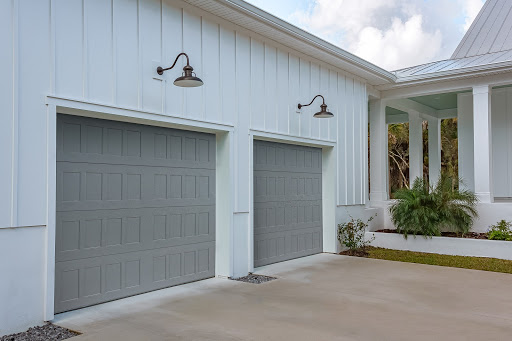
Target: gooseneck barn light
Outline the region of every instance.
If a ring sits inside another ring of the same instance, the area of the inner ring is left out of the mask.
[[[189,56],[185,53],[179,53],[171,67],[167,68],[157,67],[157,72],[160,76],[166,71],[174,68],[180,56],[185,56],[187,63],[183,69],[183,73],[181,77],[179,77],[174,81],[174,85],[182,87],[197,87],[203,85],[203,81],[199,78],[196,75],[193,71],[194,69],[190,66],[189,61]]]
[[[316,95],[310,103],[306,105],[298,104],[298,108],[299,110],[303,107],[305,107],[311,105],[317,97],[321,97],[323,101],[323,102],[320,107],[321,109],[321,111],[314,114],[313,117],[318,118],[331,118],[335,116],[330,112],[327,111],[327,105],[325,104],[325,100],[323,96],[321,95]]]

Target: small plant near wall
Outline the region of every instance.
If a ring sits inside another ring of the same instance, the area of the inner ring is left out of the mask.
[[[426,239],[435,236],[440,236],[441,232],[448,231],[464,235],[469,232],[478,214],[476,208],[478,200],[475,194],[467,190],[459,189],[463,186],[454,186],[454,181],[450,177],[442,175],[434,186],[430,186],[426,180],[417,178],[410,189],[401,189],[395,193],[396,202],[390,206],[391,218],[398,231],[407,239],[408,235],[423,235]],[[457,183],[462,184],[461,179],[456,179]]]
[[[496,224],[491,226],[488,231],[488,239],[493,240],[512,241],[512,222],[504,221],[506,220],[502,220]]]
[[[348,248],[348,252],[343,253],[345,254],[350,255],[357,255],[361,256],[367,255],[367,248],[375,238],[375,237],[369,240],[365,240],[365,232],[367,231],[369,224],[376,216],[371,216],[366,222],[361,219],[354,219],[352,216],[350,221],[345,223],[338,224],[337,234],[337,238],[340,244]]]

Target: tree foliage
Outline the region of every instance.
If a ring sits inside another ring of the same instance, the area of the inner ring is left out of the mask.
[[[388,146],[389,168],[389,186],[392,199],[396,191],[402,188],[409,188],[411,184],[411,179],[409,179],[409,123],[401,124],[390,124],[388,131]],[[455,180],[458,176],[458,142],[457,119],[445,119],[441,121],[441,164],[442,172]],[[429,159],[428,156],[428,125],[425,120],[423,123],[423,145],[424,165],[423,174],[424,178],[428,180]],[[455,182],[452,184],[456,187],[458,184]]]
[[[428,180],[417,178],[410,189],[406,188],[399,189],[395,194],[395,203],[391,205],[390,212],[393,223],[396,227],[398,232],[403,234],[406,239],[408,235],[422,235],[426,237],[440,236],[442,231],[451,231],[463,234],[469,232],[478,214],[476,208],[478,200],[474,193],[468,190],[458,189],[462,186],[453,186],[454,180],[445,174],[440,176],[435,186],[430,186]],[[460,184],[461,180],[457,178],[456,182]]]

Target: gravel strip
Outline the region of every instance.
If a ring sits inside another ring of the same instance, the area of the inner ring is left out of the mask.
[[[49,340],[54,341],[58,341],[63,340],[79,335],[78,333],[72,331],[50,323],[47,323],[46,325],[33,327],[24,332],[4,336],[0,337],[0,341],[47,341]]]
[[[237,278],[231,278],[229,279],[234,280],[248,283],[259,284],[271,281],[276,279],[278,278],[263,275],[259,275],[250,273],[249,275],[243,277]]]

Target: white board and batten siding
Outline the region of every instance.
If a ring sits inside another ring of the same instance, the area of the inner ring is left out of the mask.
[[[494,89],[492,93],[492,115],[491,119],[492,125],[492,135],[493,175],[494,192],[493,194],[495,198],[512,198],[512,88],[502,88],[500,89]]]
[[[0,93],[2,106],[1,147],[2,164],[0,204],[0,227],[45,225],[46,219],[46,114],[45,99],[47,95],[210,122],[221,123],[290,136],[338,142],[339,176],[338,205],[352,205],[365,203],[365,149],[367,95],[364,81],[286,48],[200,11],[178,1],[156,0],[58,0],[36,1],[2,1],[0,38],[3,46],[0,56],[2,72]],[[171,82],[181,71],[184,60],[178,61],[178,68],[164,74],[165,81],[155,79],[154,66],[160,63],[167,67],[182,50],[188,53],[195,71],[206,82],[204,87],[188,89],[176,88]],[[296,114],[297,101],[309,102],[313,96],[321,93],[336,118],[328,120],[313,119],[312,115],[319,107],[320,101]]]
[[[48,101],[55,100],[98,105],[102,108],[119,108],[134,112],[179,118],[193,127],[195,122],[222,125],[234,130],[232,151],[234,207],[233,213],[248,213],[251,209],[251,165],[252,137],[271,135],[283,140],[307,142],[315,146],[332,145],[336,159],[336,199],[333,206],[365,205],[367,196],[367,93],[365,80],[177,0],[13,0],[0,2],[0,103],[2,123],[0,129],[0,241],[10,248],[0,248],[0,259],[17,259],[16,268],[24,269],[22,277],[0,283],[0,301],[6,310],[0,307],[0,318],[15,330],[43,320],[45,298],[40,289],[46,285],[46,274],[39,269],[52,269],[53,264],[47,264],[47,243],[44,231],[48,222],[48,191],[55,191],[47,184],[48,171],[56,166],[47,164],[48,152],[54,144],[54,123],[50,119]],[[169,66],[179,52],[186,52],[195,71],[205,82],[204,87],[184,89],[171,84],[180,73],[185,61],[181,58],[176,69],[166,72],[160,79],[155,71],[157,65]],[[335,118],[326,120],[314,119],[313,114],[319,110],[320,100],[296,113],[297,102],[308,103],[316,94],[322,94]],[[22,288],[28,304],[21,304],[10,295],[12,285]],[[5,250],[20,250],[24,255],[4,254]],[[33,254],[29,250],[42,250],[45,254]],[[0,261],[0,270],[10,271]],[[0,333],[6,328],[0,321]],[[10,229],[16,227],[32,227],[27,229]]]

